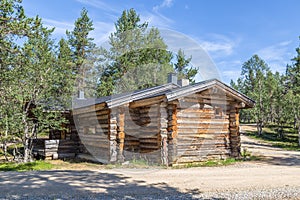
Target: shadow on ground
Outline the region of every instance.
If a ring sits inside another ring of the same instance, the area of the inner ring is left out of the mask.
[[[199,191],[190,191],[186,193],[182,193],[175,188],[170,187],[165,183],[147,184],[143,181],[133,180],[123,175],[115,173],[104,173],[96,171],[51,171],[29,172],[0,172],[0,199],[82,199],[194,199],[193,195],[202,193]]]
[[[281,148],[272,146],[271,144],[266,143],[262,143],[257,140],[252,139],[246,136],[246,134],[241,134],[244,135],[244,136],[242,140],[242,149],[245,148],[253,155],[259,156],[261,158],[260,162],[267,164],[283,166],[299,166],[300,168],[300,152],[298,151],[290,151],[284,150]]]

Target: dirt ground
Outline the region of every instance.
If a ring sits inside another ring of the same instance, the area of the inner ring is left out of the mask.
[[[291,199],[300,199],[300,194],[296,193],[300,190],[300,152],[292,151],[285,151],[247,137],[242,135],[242,148],[246,148],[254,155],[260,155],[263,159],[258,161],[244,162],[228,166],[218,167],[209,167],[178,169],[159,169],[155,168],[145,169],[105,169],[101,166],[98,170],[95,164],[86,169],[58,170],[53,171],[31,172],[0,172],[0,199],[36,199],[49,197],[49,199],[123,199],[197,199],[206,195],[211,194],[208,199],[220,199],[212,196],[218,194],[243,192],[248,195],[252,192],[273,191],[274,195],[266,199],[276,199],[280,198]],[[280,189],[279,195],[290,189],[296,190],[290,196],[277,196],[275,191]],[[255,196],[242,196],[246,199],[265,199],[265,196],[259,197]]]

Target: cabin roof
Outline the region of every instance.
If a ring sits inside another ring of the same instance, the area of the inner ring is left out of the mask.
[[[73,108],[80,108],[89,106],[97,104],[106,103],[108,107],[113,108],[111,107],[116,107],[134,101],[142,99],[149,98],[166,94],[167,92],[179,87],[181,87],[179,85],[172,83],[169,83],[149,88],[145,89],[138,90],[131,92],[124,93],[108,96],[97,98],[77,99],[73,100]]]
[[[240,101],[246,104],[245,106],[248,107],[252,107],[255,105],[255,101],[250,98],[227,85],[217,79],[212,79],[204,81],[191,85],[188,85],[183,87],[177,88],[165,94],[169,102],[170,101],[199,92],[215,87],[216,88],[220,91],[231,97]],[[225,94],[224,97],[225,99]]]
[[[227,85],[216,79],[208,80],[185,86],[181,87],[178,85],[173,83],[169,83],[158,86],[153,87],[115,95],[107,96],[99,98],[91,98],[82,100],[76,99],[73,103],[73,108],[75,109],[79,108],[86,107],[93,105],[105,103],[109,108],[117,107],[121,105],[144,99],[165,95],[168,101],[172,101],[183,97],[212,88],[216,88],[220,91],[233,98],[245,104],[245,108],[249,108],[255,106],[255,101]]]

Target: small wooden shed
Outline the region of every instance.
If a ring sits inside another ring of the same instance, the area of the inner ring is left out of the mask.
[[[91,100],[85,99],[75,101],[73,113],[74,120],[81,142],[84,146],[85,152],[93,156],[95,160],[103,163],[122,162],[133,159],[143,158],[150,162],[167,165],[198,162],[213,158],[240,157],[239,110],[253,107],[256,102],[216,79],[205,81],[190,85],[184,85],[185,81],[181,81],[179,84],[171,78],[169,83],[159,86],[133,92]]]

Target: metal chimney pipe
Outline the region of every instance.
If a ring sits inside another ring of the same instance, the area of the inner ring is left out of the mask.
[[[84,92],[85,91],[78,91],[78,99],[85,99]]]
[[[178,84],[177,83],[177,79],[178,81],[177,74],[175,73],[169,73],[168,76],[168,83]]]

